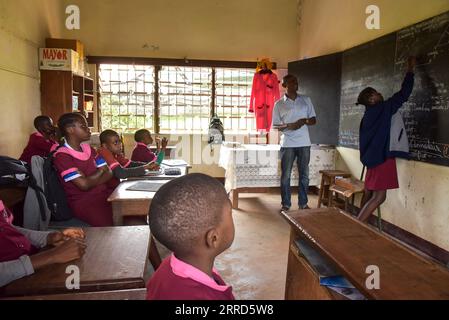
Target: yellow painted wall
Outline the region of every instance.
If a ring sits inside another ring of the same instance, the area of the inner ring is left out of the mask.
[[[64,30],[63,37],[80,39],[85,45],[87,52],[92,55],[177,58],[220,60],[237,60],[254,61],[258,58],[269,57],[281,67],[286,67],[289,61],[295,60],[298,49],[296,21],[297,0],[228,0],[224,1],[200,0],[107,0],[61,0],[64,5],[74,4],[79,6],[81,13],[81,30]],[[159,50],[152,50],[152,45],[156,46]],[[148,49],[141,48],[148,43]]]
[[[298,58],[318,56],[344,50],[415,23],[430,17],[449,10],[449,0],[430,0],[426,1],[414,0],[304,0],[302,10],[302,23],[300,27],[299,40],[300,45]],[[388,191],[386,203],[382,207],[382,217],[386,220],[449,251],[449,209],[447,197],[449,193],[449,167],[439,166],[419,162],[397,159],[400,190]],[[346,148],[338,148],[339,153],[338,168],[349,170],[354,176],[359,177],[362,167],[359,158],[359,151]],[[371,4],[379,5],[381,12],[381,31],[366,30],[365,26],[365,7]]]
[[[58,0],[0,0],[0,105],[1,109],[0,122],[0,154],[15,157],[19,157],[28,139],[29,134],[34,131],[33,124],[34,117],[40,114],[40,97],[38,59],[38,48],[43,46],[46,37],[58,35],[60,28],[57,18],[59,5]]]

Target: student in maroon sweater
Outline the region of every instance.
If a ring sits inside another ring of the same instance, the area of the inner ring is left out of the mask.
[[[147,286],[147,300],[233,300],[232,287],[227,286],[214,267],[214,261],[217,256],[230,247],[234,238],[234,228],[231,205],[224,188],[217,180],[207,175],[197,173],[187,175],[168,182],[161,187],[151,202],[149,218],[150,229],[156,239],[174,253],[165,259],[153,275]]]
[[[134,136],[136,143],[136,145],[133,151],[131,158],[132,161],[135,161],[147,163],[152,162],[156,160],[156,155],[147,147],[153,143],[153,139],[150,132],[146,129],[141,129],[136,131]],[[157,149],[156,153],[165,152],[168,141],[165,137],[161,141],[157,136],[156,138]]]
[[[37,156],[45,157],[49,154],[52,147],[57,144],[56,139],[56,129],[53,125],[53,122],[51,118],[47,116],[39,116],[34,119],[34,127],[38,130],[30,135],[28,143],[19,159],[29,164],[30,164],[32,156],[39,155]]]

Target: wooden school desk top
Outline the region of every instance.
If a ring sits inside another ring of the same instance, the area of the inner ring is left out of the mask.
[[[150,240],[150,232],[147,226],[128,227],[85,228],[87,247],[85,255],[80,259],[64,264],[55,264],[39,270],[34,274],[14,281],[0,290],[0,295],[7,296],[43,295],[53,294],[119,290],[145,288],[144,275],[147,265]],[[66,285],[66,280],[69,275],[65,273],[68,265],[75,265],[79,267],[80,273],[80,290],[67,290]]]
[[[109,202],[124,201],[130,201],[149,200],[153,199],[156,192],[142,191],[126,190],[130,187],[143,180],[134,180],[132,181],[124,181],[119,184],[113,192],[107,199]],[[152,180],[147,183],[165,183],[170,180]]]
[[[169,169],[176,168],[180,169],[180,174],[178,175],[171,175],[161,174],[155,175],[157,174],[152,174],[136,177],[131,177],[126,179],[127,181],[140,180],[172,180],[188,174],[188,170],[192,167],[189,165],[167,165],[163,162],[161,166],[162,169]],[[177,160],[164,160],[166,164],[167,163],[170,164],[175,162]]]
[[[369,299],[449,299],[449,270],[442,266],[415,253],[389,238],[372,229],[366,225],[335,208],[316,209],[291,212],[283,214],[294,230],[304,235],[306,239],[338,268],[347,279]],[[366,268],[371,265],[378,266],[380,275],[380,289],[366,289],[365,282],[370,273],[366,273]]]
[[[2,300],[145,300],[147,291],[146,288],[141,288],[139,289],[120,290],[112,291],[86,292],[74,293],[59,294],[43,295],[32,296],[18,297],[6,298]]]

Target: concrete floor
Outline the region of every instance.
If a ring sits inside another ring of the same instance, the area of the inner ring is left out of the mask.
[[[273,193],[239,194],[239,210],[233,210],[233,215],[235,226],[235,240],[229,249],[217,257],[215,266],[227,284],[232,285],[236,299],[245,300],[283,300],[284,296],[287,262],[290,228],[287,222],[279,215],[280,203],[280,195],[278,191]],[[309,194],[309,207],[316,207],[317,196]],[[158,243],[158,246],[162,258],[166,257],[170,252]],[[297,194],[292,194],[292,203],[297,203]],[[298,209],[294,204],[292,210]]]

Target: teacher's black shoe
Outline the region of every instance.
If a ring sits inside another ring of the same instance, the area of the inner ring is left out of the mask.
[[[281,215],[282,214],[288,212],[290,208],[288,207],[282,206],[280,210]]]

